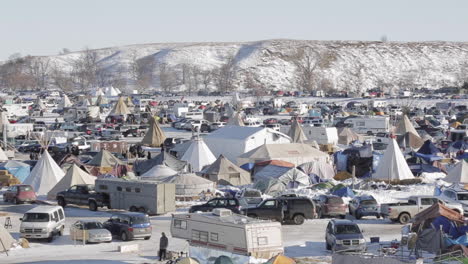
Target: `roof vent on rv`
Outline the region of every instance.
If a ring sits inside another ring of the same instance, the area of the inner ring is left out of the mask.
[[[223,217],[230,216],[232,215],[232,211],[228,209],[220,208],[216,209],[215,208],[212,212],[214,213],[212,214],[218,216]]]

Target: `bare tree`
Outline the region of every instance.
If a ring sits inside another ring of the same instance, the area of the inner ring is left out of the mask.
[[[47,87],[50,68],[50,59],[46,58],[36,57],[27,56],[25,59],[28,72],[31,76],[33,78],[33,82],[34,88],[39,89],[44,89]]]
[[[174,89],[177,85],[177,79],[176,72],[165,63],[161,63],[160,65],[159,63],[159,76],[160,86],[163,92],[167,93]]]
[[[199,73],[201,84],[202,82],[204,91],[208,92],[208,87],[211,83],[213,79],[213,72],[210,70],[201,70]]]
[[[26,89],[34,87],[34,78],[30,74],[27,67],[28,63],[26,59],[21,57],[14,56],[10,56],[12,59],[6,62],[0,66],[0,83],[5,87],[16,90],[19,89]]]
[[[148,89],[152,85],[154,76],[154,72],[156,63],[153,56],[150,56],[138,59],[136,54],[134,52],[132,59],[129,70],[131,75],[131,77],[134,81],[139,90]]]
[[[313,49],[309,47],[302,47],[297,50],[297,52],[288,58],[296,67],[295,75],[299,85],[303,90],[311,91],[316,89],[319,79],[315,72],[320,69],[326,69],[330,67],[332,63],[336,60],[336,55],[330,52],[321,52]]]
[[[63,91],[72,91],[74,86],[73,80],[70,74],[66,72],[62,71],[62,70],[59,66],[55,65],[54,64],[51,68],[50,75],[52,83],[57,87]]]
[[[97,52],[86,48],[78,59],[73,62],[72,67],[72,76],[74,77],[74,81],[83,91],[88,88],[97,86],[98,84],[97,78],[98,70],[98,57]]]
[[[235,61],[234,57],[229,57],[226,62],[226,63],[221,66],[221,67],[214,72],[216,73],[214,76],[215,82],[217,87],[219,91],[224,92],[228,92],[233,90],[234,88],[235,73]]]

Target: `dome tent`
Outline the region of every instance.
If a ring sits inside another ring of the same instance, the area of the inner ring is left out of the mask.
[[[154,180],[163,179],[178,174],[178,172],[165,165],[156,165],[149,170],[141,176],[142,179],[149,180]]]
[[[157,165],[163,165],[167,166],[172,169],[179,172],[182,171],[186,171],[188,164],[186,161],[182,161],[178,159],[172,155],[167,152],[163,151],[155,157],[151,159],[147,159],[143,161],[136,161],[133,168],[137,175],[142,175],[148,171],[152,168]]]
[[[174,183],[176,186],[176,196],[195,196],[199,195],[202,191],[213,190],[215,186],[214,182],[208,180],[196,175],[192,173],[184,173],[182,174],[174,175],[161,180],[162,182],[167,183]]]

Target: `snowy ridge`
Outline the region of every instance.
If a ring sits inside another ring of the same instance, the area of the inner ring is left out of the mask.
[[[237,43],[165,43],[133,45],[98,49],[99,67],[111,70],[123,69],[123,75],[130,79],[129,66],[134,59],[153,58],[157,66],[163,63],[177,70],[183,63],[203,69],[216,69],[225,63],[229,58],[233,57],[235,61],[235,85],[237,89],[246,89],[246,76],[251,76],[255,81],[264,85],[267,89],[298,90],[297,79],[295,73],[295,67],[289,57],[305,47],[321,53],[331,53],[335,58],[329,67],[319,68],[313,73],[317,76],[317,83],[327,83],[327,87],[331,88],[362,91],[375,87],[400,88],[419,88],[423,87],[432,88],[459,85],[468,79],[468,43],[460,42],[383,42],[337,41],[279,40],[266,40],[262,41]],[[40,57],[45,59],[49,58],[57,65],[66,70],[71,70],[71,65],[83,52],[73,52],[63,55]],[[153,82],[154,87],[159,88],[158,72],[155,68],[155,76]]]

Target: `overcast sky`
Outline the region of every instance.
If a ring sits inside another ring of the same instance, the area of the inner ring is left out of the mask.
[[[328,0],[286,0],[281,1],[271,0],[164,0],[25,0],[2,1],[0,8],[0,60],[4,60],[17,51],[23,55],[47,55],[56,54],[63,48],[79,50],[85,47],[98,48],[120,45],[145,43],[166,42],[243,41],[283,38],[318,40],[379,40],[384,34],[392,41],[427,41],[431,40],[460,41],[468,41],[468,0]]]

